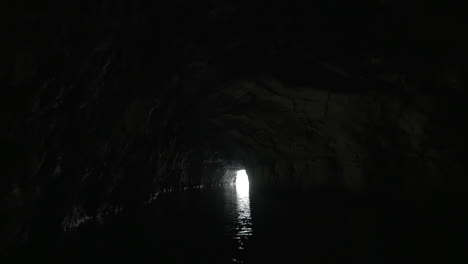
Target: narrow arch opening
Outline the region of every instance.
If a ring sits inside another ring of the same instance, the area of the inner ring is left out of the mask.
[[[236,174],[236,176],[235,185],[237,190],[243,192],[248,192],[249,190],[249,181],[248,176],[245,170],[238,170]]]

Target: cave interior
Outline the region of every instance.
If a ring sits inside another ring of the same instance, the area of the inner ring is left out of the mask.
[[[0,153],[3,175],[0,179],[1,226],[0,256],[17,257],[33,251],[27,257],[56,252],[64,245],[79,249],[80,234],[96,234],[117,222],[122,226],[136,226],[168,196],[181,197],[194,190],[198,192],[235,185],[237,172],[243,170],[249,175],[252,220],[267,218],[268,212],[260,197],[264,194],[277,199],[301,204],[301,209],[284,221],[300,222],[316,208],[323,212],[338,207],[354,212],[380,212],[383,218],[398,222],[392,226],[413,243],[414,250],[399,250],[401,259],[410,251],[417,257],[463,257],[467,241],[466,213],[468,131],[467,76],[468,43],[464,8],[447,2],[380,0],[356,1],[315,1],[308,3],[261,1],[184,1],[180,0],[142,1],[109,0],[36,2],[17,0],[0,3],[2,38],[0,79],[2,84]],[[362,237],[368,237],[376,221],[366,217],[350,217]],[[306,241],[296,245],[305,251],[315,250]],[[150,250],[152,258],[159,258],[158,246]],[[388,250],[381,263],[398,253]],[[121,252],[130,245],[121,239]],[[331,262],[332,254],[322,257]],[[280,239],[279,244],[293,243]]]

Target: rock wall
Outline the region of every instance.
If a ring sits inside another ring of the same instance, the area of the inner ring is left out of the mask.
[[[386,91],[345,94],[304,87],[285,86],[277,82],[263,80],[256,84],[243,82],[232,85],[232,89],[223,90],[223,96],[228,96],[234,91],[242,94],[225,101],[241,101],[238,112],[230,110],[231,114],[223,114],[217,117],[223,121],[214,122],[223,126],[214,131],[221,131],[227,128],[239,131],[228,135],[233,141],[241,142],[253,150],[254,164],[250,163],[251,157],[243,159],[246,166],[251,166],[250,174],[256,184],[264,186],[269,184],[306,190],[314,187],[331,185],[354,192],[383,192],[398,194],[424,193],[443,190],[464,191],[452,182],[462,178],[460,173],[465,170],[455,164],[461,164],[465,156],[462,152],[456,152],[456,146],[448,142],[454,138],[447,136],[455,131],[465,130],[460,124],[451,123],[445,131],[440,119],[441,96],[408,91],[401,91],[397,94]],[[451,167],[451,172],[442,178],[442,171]],[[448,135],[435,134],[435,130]],[[446,147],[452,148],[446,153]]]

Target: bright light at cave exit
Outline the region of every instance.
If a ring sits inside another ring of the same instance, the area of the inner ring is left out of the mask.
[[[236,176],[236,188],[237,190],[242,192],[247,191],[248,193],[249,187],[249,183],[248,176],[245,170],[238,170]]]

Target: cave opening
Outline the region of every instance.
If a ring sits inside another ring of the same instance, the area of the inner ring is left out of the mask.
[[[238,192],[247,193],[249,192],[249,179],[245,169],[243,170],[238,170],[236,173],[235,183],[236,189]]]

